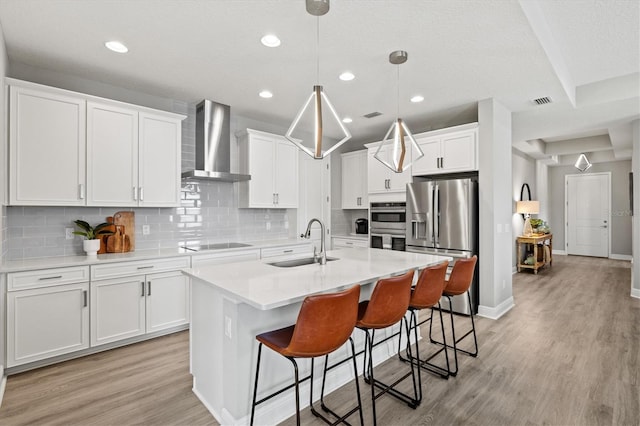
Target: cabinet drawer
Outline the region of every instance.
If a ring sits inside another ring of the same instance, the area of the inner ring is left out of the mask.
[[[355,247],[366,248],[370,245],[367,240],[360,240],[345,238],[337,238],[333,238],[333,248],[351,248]]]
[[[83,266],[81,267],[76,267],[56,268],[10,273],[7,274],[7,279],[8,291],[12,291],[25,289],[49,287],[64,284],[76,283],[89,281],[89,266]]]
[[[160,259],[144,261],[125,262],[102,265],[95,265],[91,267],[91,279],[96,280],[151,273],[178,270],[190,267],[190,257],[186,256],[181,257]]]
[[[279,256],[288,255],[300,254],[307,253],[311,253],[312,249],[312,245],[309,243],[302,243],[304,244],[291,245],[268,248],[261,249],[261,257],[264,258]]]

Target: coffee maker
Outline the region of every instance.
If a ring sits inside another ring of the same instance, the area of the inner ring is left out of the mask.
[[[359,218],[355,220],[355,228],[356,234],[367,234],[368,232],[368,219],[364,218]]]

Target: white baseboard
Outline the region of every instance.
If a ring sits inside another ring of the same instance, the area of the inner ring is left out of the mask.
[[[640,299],[640,289],[632,288],[631,291],[631,297]]]
[[[509,298],[495,307],[489,307],[480,305],[478,308],[478,315],[482,317],[497,320],[515,306],[513,297],[509,297]]]
[[[610,254],[609,258],[615,260],[621,260],[630,261],[632,260],[632,256],[630,255],[614,254]]]
[[[566,251],[562,250],[558,250],[554,249],[552,252],[553,255],[567,255]]]

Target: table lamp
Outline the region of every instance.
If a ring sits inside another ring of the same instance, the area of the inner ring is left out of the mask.
[[[533,234],[532,227],[530,221],[530,215],[539,213],[539,201],[517,201],[516,206],[516,211],[521,214],[525,214],[525,220],[523,230],[523,236],[530,236]]]

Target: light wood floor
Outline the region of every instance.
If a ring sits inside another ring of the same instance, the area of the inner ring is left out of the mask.
[[[630,298],[630,266],[628,262],[582,257],[554,256],[554,267],[541,270],[537,276],[527,271],[514,275],[513,289],[516,306],[498,321],[478,318],[477,324],[480,353],[477,359],[461,355],[459,376],[447,380],[423,375],[424,399],[416,411],[387,396],[377,399],[378,423],[382,425],[600,425],[640,425],[640,300]],[[191,392],[191,378],[188,372],[188,332],[170,336],[9,377],[0,417],[0,425],[206,425],[217,424]],[[353,396],[353,385],[348,385],[328,396],[327,403],[338,410]],[[380,377],[397,373],[405,365],[390,359],[375,373]],[[371,424],[369,389],[363,385],[366,424]],[[310,425],[323,425],[305,409],[302,423]],[[285,424],[295,424],[293,418]]]

